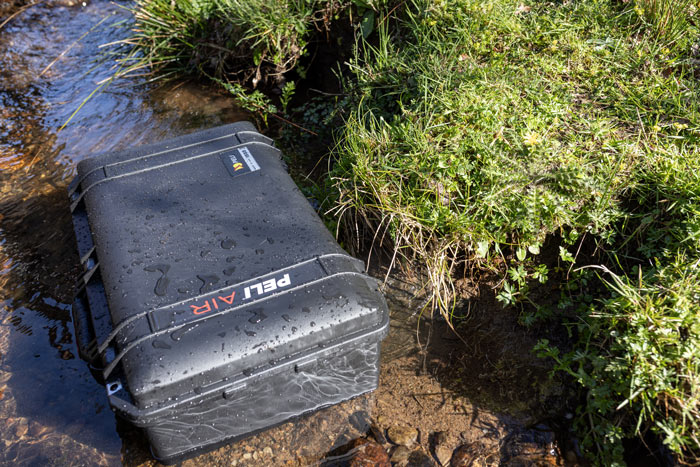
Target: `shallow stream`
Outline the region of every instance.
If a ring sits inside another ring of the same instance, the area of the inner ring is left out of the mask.
[[[99,59],[103,45],[122,38],[127,32],[113,25],[129,16],[122,8],[103,0],[95,0],[86,6],[68,7],[45,2],[26,9],[0,28],[0,420],[0,464],[45,465],[152,465],[141,433],[118,421],[109,408],[104,388],[96,383],[76,352],[69,312],[78,269],[66,191],[78,162],[91,154],[161,140],[167,137],[246,118],[224,94],[191,81],[150,88],[135,79],[119,81],[103,88],[87,99],[113,72],[113,61]],[[380,390],[191,460],[185,465],[296,465],[349,462],[342,446],[371,432],[391,454],[397,448],[382,438],[388,427],[398,425],[417,429],[418,437],[411,449],[426,455],[412,457],[414,465],[429,465],[436,460],[436,439],[451,452],[458,447],[478,465],[519,464],[556,465],[561,462],[552,430],[538,422],[535,407],[557,391],[537,387],[536,382],[545,380],[546,369],[526,354],[532,343],[524,339],[502,343],[518,333],[513,320],[475,317],[462,343],[443,322],[426,320],[417,328],[417,318],[424,303],[413,281],[393,277],[385,287],[392,310],[392,330],[384,345]]]

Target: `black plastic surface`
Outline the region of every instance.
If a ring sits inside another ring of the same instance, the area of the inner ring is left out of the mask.
[[[98,156],[81,162],[71,192],[78,247],[85,270],[73,313],[82,357],[102,370],[116,411],[147,429],[158,457],[171,458],[223,439],[240,437],[248,432],[374,389],[377,383],[379,343],[388,326],[388,308],[374,281],[363,273],[363,265],[340,248],[286,172],[278,150],[248,122],[241,122],[132,150]],[[247,398],[259,405],[261,396],[276,416],[261,416],[247,428],[232,420],[222,432],[214,428]],[[317,365],[316,389],[304,394],[312,385],[299,383],[300,368],[331,352],[338,360],[324,357],[324,365]],[[252,379],[268,375],[276,388],[254,397],[249,392]],[[182,423],[205,426],[193,430],[186,444],[172,434],[173,427],[183,430]],[[211,431],[220,433],[213,439],[205,434]],[[335,390],[317,390],[324,385]]]

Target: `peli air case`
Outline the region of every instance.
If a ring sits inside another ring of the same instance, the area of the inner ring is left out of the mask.
[[[78,248],[84,270],[72,309],[80,356],[90,363],[94,373],[105,383],[113,411],[146,431],[155,458],[168,462],[193,455],[197,451],[257,432],[295,417],[375,389],[378,383],[380,343],[388,328],[388,309],[375,281],[364,273],[363,263],[344,253],[286,172],[278,150],[248,122],[241,122],[130,150],[102,155],[82,161],[70,191]]]

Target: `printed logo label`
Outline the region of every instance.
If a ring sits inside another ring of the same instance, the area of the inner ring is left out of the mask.
[[[252,278],[221,290],[215,291],[186,300],[176,305],[171,305],[155,310],[148,315],[153,330],[160,330],[201,318],[225,312],[230,309],[242,306],[282,293],[323,277],[327,274],[318,261],[310,261],[284,271],[270,273],[257,278]]]
[[[221,159],[231,176],[235,176],[260,170],[260,166],[259,165],[247,147],[238,148],[236,152],[230,153],[225,153],[220,156]]]
[[[278,289],[287,287],[291,285],[291,280],[289,274],[285,274],[279,278],[272,278],[253,284],[242,289],[243,296],[242,301],[252,298],[257,298],[268,294]],[[197,303],[190,305],[191,312],[195,315],[200,315],[205,314],[214,310],[218,310],[220,305],[223,307],[224,305],[216,301],[218,300],[228,305],[233,305],[236,294],[236,289],[229,294],[221,296],[221,295],[206,300],[203,304]]]
[[[289,274],[285,274],[281,279],[269,279],[244,288],[244,298],[248,299],[254,296],[261,296],[278,289],[289,286],[291,282]]]

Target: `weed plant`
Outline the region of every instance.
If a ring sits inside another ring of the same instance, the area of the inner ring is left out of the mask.
[[[578,411],[577,429],[590,456],[604,466],[622,462],[622,439],[652,429],[682,461],[698,462],[700,305],[697,283],[700,259],[699,92],[694,54],[698,41],[697,3],[685,0],[591,1],[558,3],[468,0],[450,2],[413,0],[405,3],[399,15],[383,23],[376,45],[360,44],[353,66],[356,102],[335,152],[336,211],[348,236],[374,238],[393,245],[395,256],[420,260],[428,270],[435,306],[449,317],[454,301],[452,278],[465,264],[502,269],[503,280],[498,286],[498,299],[505,305],[521,307],[526,324],[544,317],[567,320],[575,346],[565,354],[544,340],[537,348],[582,387],[586,402]],[[556,280],[561,291],[560,312],[544,309],[530,292],[534,284]],[[561,237],[558,266],[550,270],[541,254],[546,238]],[[596,300],[589,296],[599,279],[609,290]],[[579,254],[584,244],[593,245],[595,256]],[[599,269],[579,269],[594,262],[602,264]]]
[[[132,74],[143,71],[157,78],[187,74],[204,74],[220,79],[231,80],[254,87],[264,83],[278,84],[284,81],[284,73],[290,71],[307,51],[307,41],[312,30],[327,28],[330,23],[347,5],[331,0],[138,0],[132,9],[134,18],[131,35],[124,43],[130,52],[122,60],[123,74]]]

